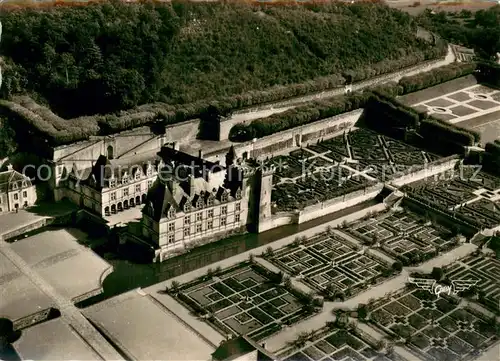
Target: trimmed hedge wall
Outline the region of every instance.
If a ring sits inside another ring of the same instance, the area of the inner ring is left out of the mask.
[[[431,70],[427,72],[422,73],[407,77],[403,77],[399,82],[399,84],[403,89],[400,95],[418,91],[430,87],[461,77],[474,73],[476,69],[476,64],[472,63],[454,63]]]
[[[482,81],[497,87],[500,87],[500,65],[495,63],[489,62],[480,62],[477,67],[478,69],[478,78]]]
[[[229,139],[238,142],[247,141],[269,135],[295,127],[308,124],[322,119],[356,109],[356,104],[360,108],[367,106],[372,94],[376,96],[376,103],[383,102],[385,110],[378,109],[380,118],[391,123],[392,129],[396,126],[404,127],[408,126],[413,128],[417,126],[419,119],[425,116],[393,99],[399,96],[473,73],[477,65],[466,63],[457,63],[438,68],[414,76],[402,78],[399,83],[391,82],[369,88],[362,92],[351,95],[334,97],[295,108],[278,114],[274,114],[268,117],[255,120],[248,124],[237,124],[230,130]],[[374,128],[378,129],[385,126],[378,124],[371,124]],[[473,134],[478,139],[480,134]],[[328,114],[324,116],[320,114]]]
[[[282,131],[304,125],[363,107],[370,96],[370,93],[357,93],[347,96],[338,96],[319,101],[314,102],[288,110],[282,113],[274,114],[268,117],[255,120],[248,125],[242,124],[238,124],[231,128],[229,135],[229,140],[242,142],[270,135]]]

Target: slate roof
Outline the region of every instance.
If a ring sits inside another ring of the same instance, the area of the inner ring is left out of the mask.
[[[13,190],[14,185],[17,183],[18,189],[29,187],[32,185],[28,177],[24,176],[20,173],[14,170],[9,170],[4,172],[0,172],[0,193],[6,193]],[[21,185],[24,180],[25,182],[25,186]]]

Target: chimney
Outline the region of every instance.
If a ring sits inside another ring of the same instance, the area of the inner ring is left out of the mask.
[[[10,171],[14,170],[13,169],[13,168],[12,164],[8,164],[7,166],[7,170]]]
[[[198,152],[198,158],[203,159],[203,154],[204,156],[203,151],[201,148]]]
[[[194,177],[195,176],[191,175],[189,177],[189,195],[190,197],[194,196],[195,190],[195,184]]]

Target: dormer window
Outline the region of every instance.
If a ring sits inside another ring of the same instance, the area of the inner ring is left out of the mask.
[[[13,189],[18,189],[18,184],[17,183],[13,183]]]
[[[168,212],[168,217],[171,218],[175,218],[175,213],[176,215],[175,209],[171,208]]]
[[[116,185],[116,179],[112,178],[111,180],[110,178],[109,186],[111,187],[115,187]]]
[[[27,186],[25,181],[22,182],[22,187],[26,187]]]
[[[227,202],[228,200],[228,196],[226,192],[224,192],[221,196],[221,202]]]
[[[126,175],[122,177],[122,181],[121,182],[122,184],[126,184],[128,182],[128,178]]]
[[[137,171],[135,175],[135,179],[137,180],[140,179],[141,176],[140,171]]]
[[[152,167],[150,163],[147,167],[146,174],[147,172],[147,176],[151,176],[152,172]]]
[[[213,196],[210,196],[207,200],[207,206],[213,206],[214,203]]]
[[[201,197],[200,197],[197,202],[196,207],[199,208],[203,208],[203,201]]]
[[[186,213],[190,212],[190,207],[189,203],[186,203],[184,206],[184,212]]]
[[[241,193],[241,189],[238,189],[235,194],[235,196],[237,199],[241,199],[242,194]]]

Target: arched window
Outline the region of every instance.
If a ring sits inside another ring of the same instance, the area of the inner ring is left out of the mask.
[[[112,158],[113,160],[114,154],[114,150],[112,146],[110,144],[107,148],[107,158],[111,160]]]

